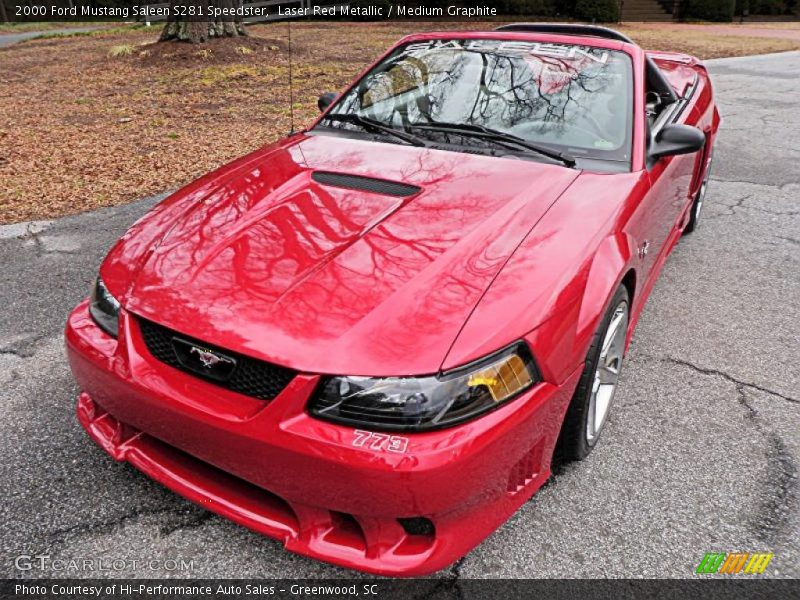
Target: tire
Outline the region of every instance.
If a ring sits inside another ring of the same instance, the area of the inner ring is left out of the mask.
[[[709,158],[709,163],[701,185],[696,195],[691,208],[690,217],[689,221],[685,227],[683,233],[686,234],[692,233],[697,228],[705,198],[710,177],[713,160],[713,149]]]
[[[566,462],[585,459],[595,447],[604,426],[607,422],[608,411],[616,389],[616,384],[622,365],[622,359],[629,320],[630,302],[626,288],[621,285],[616,291],[593,337],[584,365],[584,369],[567,411],[555,452],[557,462]],[[610,352],[603,357],[605,341],[606,348],[610,350],[607,339],[611,328],[616,325],[615,334],[611,341],[615,345],[619,342],[621,334],[621,346],[614,351],[619,351],[615,382],[609,394],[605,386],[610,384],[600,384],[598,378],[603,371],[607,378],[608,369],[597,369],[601,364],[601,358],[609,358]],[[598,415],[597,409],[598,405],[605,407],[599,428],[595,426],[594,435],[590,435],[590,418]],[[603,388],[602,403],[599,389]],[[623,332],[618,334],[620,326]]]

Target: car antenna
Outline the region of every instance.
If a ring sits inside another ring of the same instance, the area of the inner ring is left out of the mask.
[[[288,33],[288,69],[290,112],[290,130],[289,135],[293,135],[295,132],[294,117],[294,104],[293,81],[293,68],[292,45],[292,39],[291,18],[287,19]]]

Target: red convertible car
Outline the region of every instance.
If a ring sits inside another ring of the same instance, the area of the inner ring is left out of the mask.
[[[69,361],[81,390],[76,411],[81,424],[104,450],[208,509],[283,542],[289,550],[347,567],[385,575],[419,575],[442,569],[467,553],[500,525],[549,478],[553,456],[581,460],[595,447],[609,413],[627,345],[657,275],[680,236],[698,226],[719,121],[706,68],[691,55],[646,52],[618,32],[594,26],[517,24],[494,31],[430,33],[403,38],[341,94],[320,97],[321,116],[314,125],[233,162],[176,192],[131,227],[105,258],[92,293],[70,316],[65,330]]]

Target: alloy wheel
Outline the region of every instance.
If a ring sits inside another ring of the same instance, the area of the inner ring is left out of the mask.
[[[708,166],[699,191],[697,197],[694,208],[694,219],[696,223],[699,219],[703,205],[711,173],[711,169],[713,158],[710,158]]]
[[[629,317],[628,303],[624,301],[617,305],[604,335],[600,354],[594,376],[588,410],[586,418],[586,439],[590,447],[594,445],[606,421],[609,409],[616,390],[622,364]]]
[[[696,200],[694,208],[694,217],[695,221],[699,220],[700,215],[705,197],[708,184],[708,175],[703,181]]]

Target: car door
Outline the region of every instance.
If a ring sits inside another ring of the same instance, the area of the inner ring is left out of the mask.
[[[642,200],[633,219],[634,236],[637,241],[640,264],[639,271],[645,281],[650,277],[662,254],[667,252],[680,232],[685,211],[691,200],[689,196],[696,162],[700,153],[664,157],[656,160],[648,160],[646,165],[649,189]],[[678,102],[675,106],[668,109],[648,130],[652,140],[664,126],[673,123],[691,121],[691,119],[681,119],[682,102]]]

